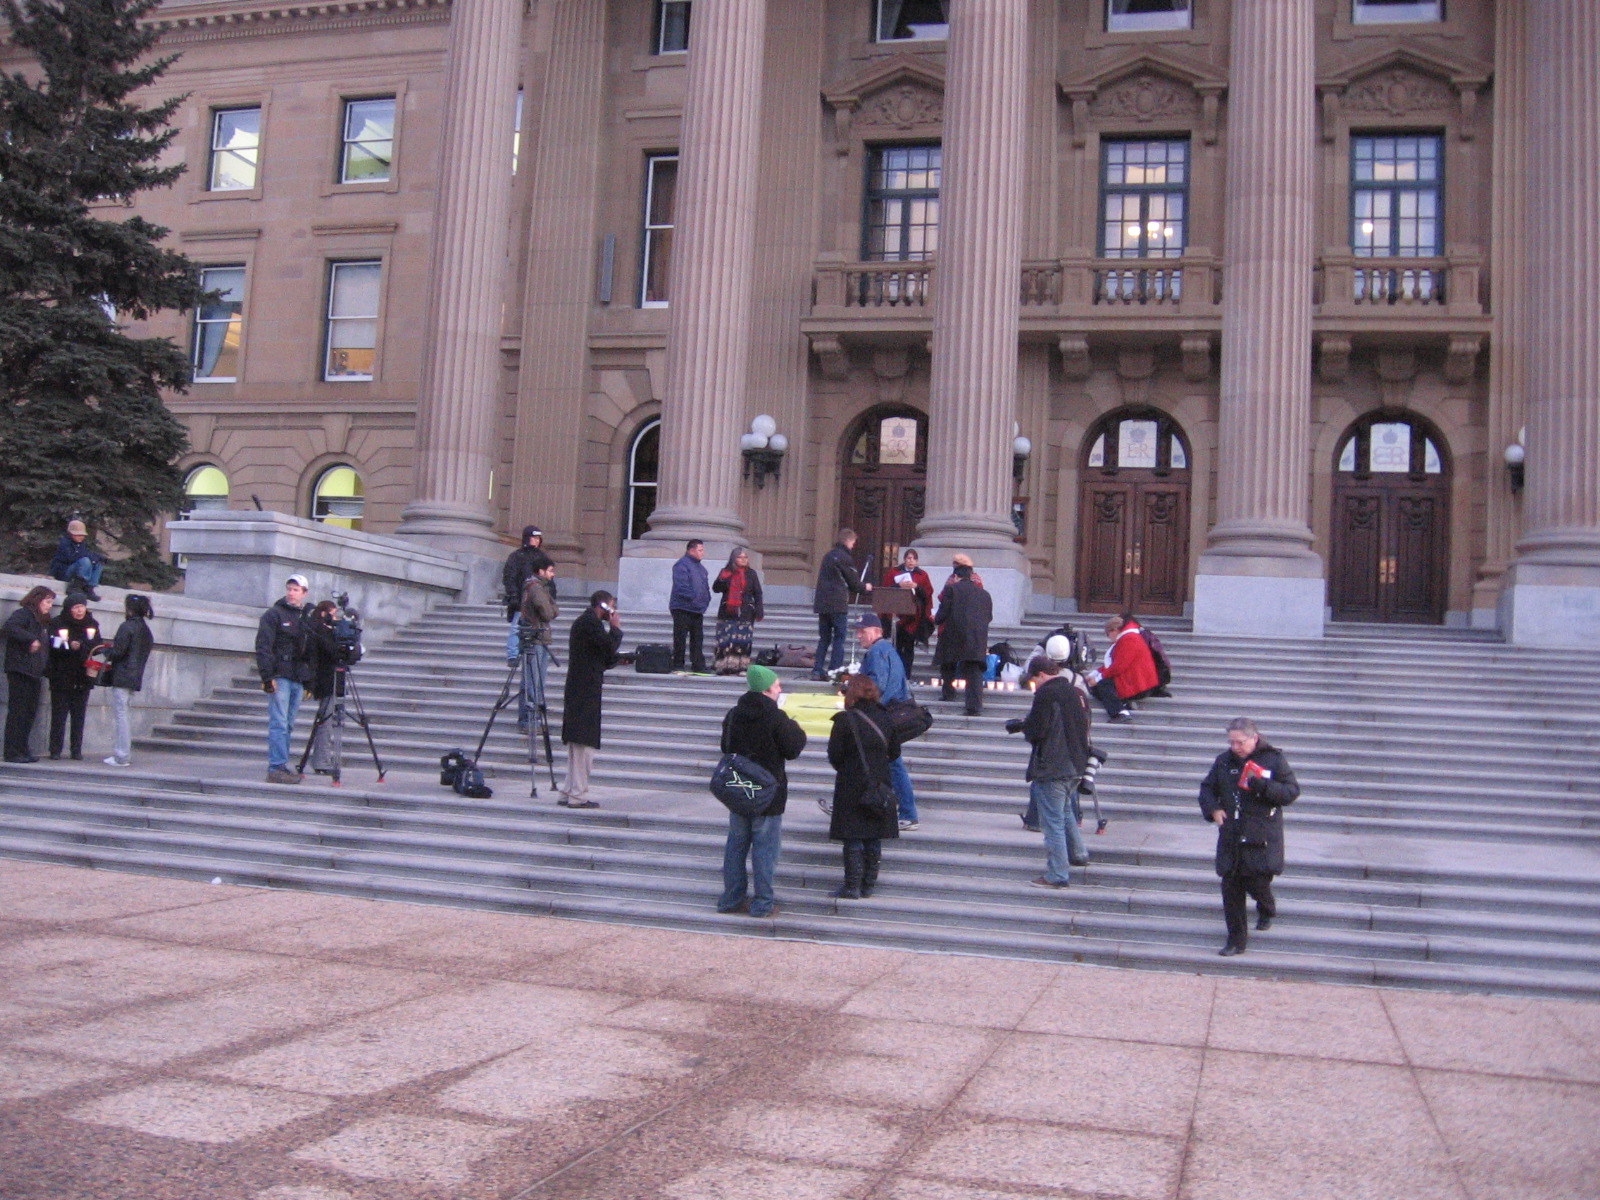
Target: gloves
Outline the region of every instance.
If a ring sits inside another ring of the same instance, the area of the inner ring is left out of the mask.
[[[1021,718],[1013,718],[1006,721],[1004,727],[1008,734],[1014,734],[1019,733],[1023,730],[1024,722]]]
[[[264,693],[272,694],[276,691],[275,681],[270,679],[262,681],[262,689]]]

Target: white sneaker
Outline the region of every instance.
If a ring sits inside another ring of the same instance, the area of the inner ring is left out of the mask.
[[[918,821],[910,820],[903,820],[898,822],[898,827],[900,831],[914,831],[919,829],[920,825]]]
[[[113,756],[108,756],[102,760],[104,764],[119,767],[126,767],[131,765],[131,760],[121,760]]]

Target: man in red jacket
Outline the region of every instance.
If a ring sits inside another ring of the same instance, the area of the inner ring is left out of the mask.
[[[1111,643],[1106,653],[1103,667],[1085,677],[1092,693],[1104,706],[1111,721],[1132,721],[1133,714],[1129,702],[1158,687],[1159,678],[1153,657],[1136,621],[1131,618],[1111,617],[1106,621],[1105,632]]]

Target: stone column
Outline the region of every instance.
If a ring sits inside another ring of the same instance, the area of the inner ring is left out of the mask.
[[[1526,344],[1527,386],[1526,488],[1524,494],[1524,530],[1502,604],[1502,628],[1516,644],[1592,646],[1600,635],[1600,340],[1595,323],[1600,306],[1600,9],[1590,0],[1543,0],[1525,7],[1530,99],[1525,113],[1528,133],[1528,230],[1526,295],[1537,298],[1539,336]]]
[[[750,349],[766,0],[697,0],[694,9],[680,146],[662,420],[658,502],[647,538],[626,545],[619,569],[619,593],[624,608],[664,607],[670,587],[670,566],[690,537],[704,539],[711,562],[743,538],[744,525],[738,509],[742,464],[739,441],[754,413],[746,411],[746,379]]]
[[[1306,0],[1233,0],[1224,230],[1225,250],[1217,469],[1217,517],[1195,579],[1194,621],[1197,632],[1321,637],[1324,623],[1325,587],[1321,558],[1312,552],[1308,515],[1312,279],[1314,232],[1314,80],[1313,5]]]
[[[1012,467],[1017,385],[1027,77],[1027,0],[951,0],[938,259],[929,407],[929,452],[926,509],[916,543],[931,574],[942,580],[952,551],[965,551],[973,557],[995,602],[996,621],[1009,624],[1020,620],[1030,588],[1027,560],[1015,542],[1011,517]]]
[[[437,547],[487,557],[502,557],[489,506],[495,420],[498,412],[499,355],[512,184],[511,155],[522,11],[521,0],[457,0],[452,15],[426,362],[419,399],[415,500],[404,509],[398,533],[416,536]]]

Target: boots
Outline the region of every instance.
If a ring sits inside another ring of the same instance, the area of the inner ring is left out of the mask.
[[[830,893],[832,897],[840,899],[861,899],[865,854],[863,843],[858,839],[845,840],[843,847],[844,875],[844,884]]]
[[[881,859],[881,840],[872,839],[865,842],[863,846],[864,856],[861,883],[861,894],[864,899],[873,894],[878,878]]]

